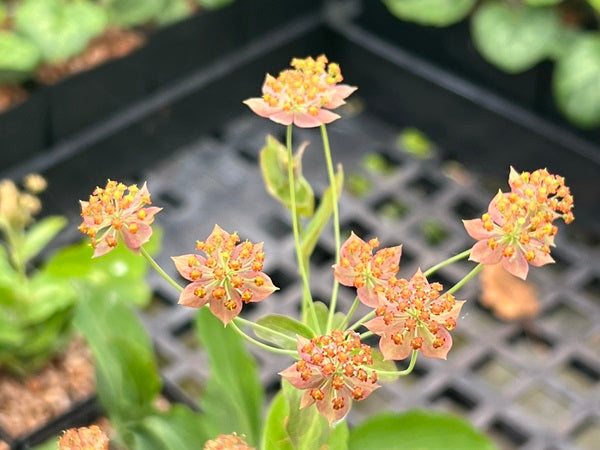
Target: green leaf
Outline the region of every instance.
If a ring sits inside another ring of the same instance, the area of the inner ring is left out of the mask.
[[[100,401],[113,421],[124,423],[142,418],[153,411],[152,402],[161,389],[161,384],[151,342],[137,316],[127,305],[117,299],[114,292],[103,295],[97,291],[80,302],[75,320],[75,326],[85,337],[93,353],[96,364],[97,389]]]
[[[27,79],[35,70],[41,58],[41,54],[37,46],[29,40],[14,33],[9,31],[0,31],[0,83],[19,83]]]
[[[211,375],[204,388],[204,392],[200,402],[202,408],[206,415],[207,432],[209,436],[216,436],[221,433],[228,434],[235,432],[246,437],[247,442],[251,445],[256,445],[259,441],[261,426],[261,416],[264,394],[259,378],[256,363],[244,346],[242,339],[231,327],[225,328],[221,322],[205,307],[198,311],[196,322],[197,332],[201,342],[207,353],[211,371]]]
[[[600,12],[600,0],[587,0],[588,3],[599,12]]]
[[[285,428],[292,447],[296,450],[311,450],[318,449],[326,439],[329,433],[329,428],[326,420],[318,411],[315,405],[300,409],[300,403],[304,392],[294,387],[288,382],[284,380],[282,382],[282,390],[288,405],[288,417]]]
[[[232,3],[233,3],[234,0],[197,0],[198,4],[202,7],[208,9],[219,9],[224,7]]]
[[[402,130],[397,139],[397,145],[399,149],[417,158],[423,159],[427,159],[432,157],[434,153],[434,146],[426,135],[416,128],[409,127]]]
[[[513,73],[525,71],[549,56],[556,41],[561,35],[561,24],[556,10],[552,8],[542,8],[491,1],[483,4],[473,15],[471,25],[472,37],[476,46],[484,58],[506,72]]]
[[[324,303],[319,301],[315,301],[314,304],[315,311],[319,325],[319,329],[324,332],[326,329],[329,311],[327,305]],[[339,329],[341,325],[345,319],[345,315],[341,312],[337,311],[334,315],[332,323],[332,330]],[[312,329],[317,329],[312,318],[312,314],[308,313],[309,324]]]
[[[22,261],[25,263],[38,254],[67,224],[66,218],[59,216],[48,216],[32,225],[26,232],[22,252]]]
[[[186,406],[177,404],[172,406],[168,412],[145,417],[130,428],[130,435],[127,439],[133,442],[132,448],[137,449],[185,450],[197,450],[210,437],[205,434],[203,424],[203,417],[198,413],[193,412]]]
[[[477,0],[382,0],[393,15],[403,20],[413,21],[422,25],[429,25],[441,27],[447,26],[460,21],[467,16],[475,4]]]
[[[145,279],[148,269],[148,264],[143,256],[132,252],[123,245],[119,245],[109,253],[99,258],[92,259],[93,250],[88,244],[84,242],[62,249],[51,258],[43,270],[55,277],[81,281],[89,288],[115,292],[120,300],[140,306],[146,305],[151,297],[151,290]],[[154,231],[149,243],[144,246],[150,253],[154,253],[160,246],[161,235],[160,228],[154,227]]]
[[[349,429],[346,421],[341,421],[343,422],[337,424],[334,429],[332,429],[326,442],[327,450],[348,450],[349,438]]]
[[[281,315],[272,314],[261,318],[257,322],[258,324],[268,328],[275,332],[271,332],[261,329],[255,328],[254,331],[259,338],[276,345],[281,348],[295,350],[297,349],[297,335],[311,339],[314,335],[313,331],[304,324],[290,317]],[[286,339],[276,333],[281,333],[293,339],[291,340]]]
[[[179,21],[187,17],[193,13],[190,2],[187,0],[167,0],[165,5],[156,18],[157,25],[166,26]]]
[[[105,3],[109,14],[110,22],[120,26],[132,26],[141,25],[153,21],[159,15],[166,5],[166,0],[107,0]]]
[[[24,0],[17,4],[15,12],[15,27],[18,32],[31,39],[41,50],[44,60],[50,62],[56,62],[63,61],[78,54],[85,49],[89,41],[104,30],[107,23],[106,13],[102,7],[87,0],[81,0],[74,2],[65,2],[58,0]]]
[[[289,409],[287,401],[282,391],[279,391],[274,398],[269,408],[266,419],[261,441],[262,445],[259,447],[265,450],[294,450],[291,444],[284,425],[289,414]]]
[[[291,210],[291,206],[290,193],[288,179],[288,159],[286,147],[278,141],[270,134],[267,138],[266,144],[261,150],[259,160],[261,170],[266,188],[269,194],[282,203],[287,208]],[[314,210],[314,193],[308,181],[303,177],[301,160],[307,144],[305,143],[293,158],[294,174],[296,183],[295,188],[295,197],[298,214],[304,217],[312,217]]]
[[[8,255],[4,247],[0,244],[0,286],[6,285],[7,286],[13,286],[19,282],[18,274],[13,267],[9,260]],[[4,301],[0,296],[0,304]]]
[[[554,74],[553,85],[554,94],[559,108],[572,122],[581,127],[588,128],[600,125],[600,35],[587,35],[576,40],[569,50],[558,60]]]
[[[386,413],[377,415],[362,423],[350,432],[349,450],[362,450],[367,448],[371,450],[420,449],[469,450],[490,450],[495,448],[492,442],[484,435],[463,419],[453,416],[441,413],[414,410],[403,414],[394,414]]]
[[[363,156],[362,165],[367,171],[372,173],[375,175],[389,175],[394,172],[394,165],[389,162],[384,156],[378,153],[369,153]]]
[[[328,187],[323,194],[320,204],[305,230],[302,236],[301,250],[306,262],[310,258],[322,233],[328,222],[333,212],[333,205],[334,197],[330,186]],[[335,176],[337,198],[338,201],[343,189],[344,177],[344,173],[341,165],[340,165]]]

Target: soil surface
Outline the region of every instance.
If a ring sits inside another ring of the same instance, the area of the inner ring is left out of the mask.
[[[52,419],[66,412],[76,404],[92,396],[95,391],[95,379],[91,353],[82,338],[75,338],[70,344],[64,354],[54,359],[39,373],[24,379],[0,372],[0,426],[8,436],[20,437],[37,429]]]
[[[0,85],[0,113],[1,113],[20,103],[26,99],[27,95],[27,91],[21,87],[16,85]]]
[[[36,81],[45,84],[53,84],[71,75],[87,70],[111,60],[123,57],[140,47],[145,41],[145,36],[137,31],[129,30],[122,30],[121,29],[108,29],[102,34],[92,40],[84,52],[61,63],[49,64],[44,65],[39,68],[35,76]]]

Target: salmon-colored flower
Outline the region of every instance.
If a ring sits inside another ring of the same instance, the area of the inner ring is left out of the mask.
[[[277,78],[267,74],[262,88],[263,97],[247,99],[243,102],[260,116],[265,117],[284,125],[294,124],[299,127],[306,128],[315,127],[332,122],[341,116],[330,111],[344,104],[347,97],[358,88],[343,84],[339,84],[343,79],[339,65],[335,63],[329,63],[325,55],[321,55],[314,60],[311,56],[304,59],[294,58],[291,62],[292,69],[281,71]]]
[[[87,201],[80,201],[83,221],[79,228],[81,232],[90,236],[94,252],[93,257],[97,257],[107,253],[118,245],[119,236],[128,248],[137,253],[142,245],[148,241],[152,233],[151,225],[154,220],[154,215],[163,209],[158,207],[145,207],[151,204],[150,195],[145,182],[140,190],[136,185],[129,186],[109,180],[105,188],[97,187]]]
[[[204,446],[204,450],[253,450],[241,437],[234,433],[230,435],[220,434],[217,438],[207,441]]]
[[[575,220],[572,213],[573,199],[568,188],[564,184],[564,178],[551,175],[544,169],[519,174],[512,167],[509,179],[511,193],[499,192],[491,201],[487,211],[480,219],[464,220],[464,225],[469,235],[478,241],[473,248],[469,259],[485,264],[501,263],[508,272],[522,279],[526,279],[530,265],[539,266],[554,262],[549,250],[554,244],[554,238],[559,229],[552,222],[560,216],[567,224]]]
[[[271,280],[262,270],[264,261],[263,243],[255,244],[248,241],[238,244],[240,239],[236,233],[230,234],[216,225],[206,241],[197,241],[196,249],[205,253],[206,257],[196,254],[187,254],[172,258],[179,273],[186,279],[192,281],[182,292],[179,299],[179,304],[196,308],[209,304],[211,312],[222,321],[225,325],[240,313],[244,303],[261,301],[278,289],[273,284]]]
[[[376,308],[380,303],[381,296],[385,293],[389,280],[394,280],[399,268],[399,263],[402,249],[402,245],[380,249],[373,256],[372,251],[380,245],[377,239],[372,239],[367,243],[353,233],[343,244],[340,251],[340,262],[334,265],[334,275],[337,281],[346,286],[353,286],[357,288],[357,294],[362,303],[370,307]]]
[[[109,447],[109,440],[105,433],[96,425],[93,425],[89,427],[73,428],[65,431],[58,441],[58,450],[107,450]]]
[[[359,401],[369,396],[374,390],[378,388],[376,371],[368,367],[373,365],[370,346],[361,343],[359,335],[352,331],[345,333],[336,329],[329,335],[318,336],[310,340],[298,335],[297,349],[301,359],[279,374],[297,388],[306,391],[301,400],[301,408],[307,407],[315,403],[318,410],[327,420],[331,424],[344,418],[350,409],[352,400]]]
[[[456,301],[451,294],[439,295],[443,288],[440,283],[429,284],[426,278],[419,269],[410,280],[401,279],[391,283],[393,287],[386,292],[385,304],[376,309],[377,317],[364,324],[368,329],[381,337],[379,345],[385,359],[400,360],[408,357],[413,350],[418,350],[426,357],[446,359],[447,354],[451,347],[452,341],[449,331],[455,328],[457,319],[464,301]]]

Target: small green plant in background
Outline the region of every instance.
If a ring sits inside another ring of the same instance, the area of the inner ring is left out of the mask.
[[[66,225],[66,219],[59,216],[49,216],[35,222],[34,217],[42,208],[37,194],[45,188],[45,181],[37,175],[30,175],[24,180],[25,190],[21,190],[14,182],[7,180],[0,181],[0,306],[0,369],[18,375],[31,374],[42,368],[50,359],[64,350],[74,331],[73,321],[83,296],[98,291],[116,296],[123,302],[142,306],[148,303],[152,292],[145,281],[148,266],[146,261],[138,255],[119,249],[97,264],[90,262],[92,251],[88,244],[82,243],[61,249],[42,262],[38,261],[40,252],[49,244]],[[159,229],[148,247],[151,252],[157,251],[160,240]]]
[[[600,125],[600,33],[599,29],[600,2],[596,0],[581,2],[570,0],[487,0],[479,3],[474,0],[382,0],[393,15],[403,20],[411,21],[424,25],[443,27],[456,23],[470,16],[472,38],[475,46],[486,60],[507,73],[522,73],[544,60],[551,60],[555,62],[553,77],[553,91],[557,106],[570,121],[583,128],[592,128]],[[582,24],[573,23],[572,17],[582,17]]]

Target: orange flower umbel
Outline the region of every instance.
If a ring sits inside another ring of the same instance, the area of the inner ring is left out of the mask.
[[[448,331],[454,329],[456,322],[464,301],[456,301],[452,295],[448,294],[440,296],[442,285],[438,283],[429,284],[425,276],[418,270],[410,280],[401,279],[393,283],[393,287],[387,291],[385,304],[376,309],[377,317],[364,324],[368,329],[381,337],[379,345],[385,359],[400,360],[408,357],[413,350],[419,350],[424,356],[428,357],[445,359],[452,344],[452,339]]]
[[[235,434],[229,435],[220,434],[216,439],[210,440],[205,443],[204,450],[252,450],[252,448],[239,436]]]
[[[303,59],[294,58],[291,62],[292,69],[281,71],[277,78],[267,74],[262,89],[263,97],[247,99],[243,102],[260,116],[265,117],[284,125],[294,124],[299,127],[306,128],[315,127],[332,122],[341,116],[330,111],[344,104],[347,97],[358,88],[343,84],[339,84],[343,79],[339,65],[335,63],[329,63],[325,55],[320,55],[316,60],[311,57]]]
[[[183,277],[191,282],[182,292],[179,299],[180,304],[192,307],[199,308],[209,303],[211,312],[222,321],[225,325],[240,313],[244,303],[261,301],[277,290],[268,276],[262,272],[264,257],[262,250],[263,243],[255,244],[248,241],[238,244],[239,238],[236,233],[230,234],[216,225],[206,241],[198,241],[196,249],[204,252],[206,257],[195,254],[187,254],[172,258],[178,271]]]
[[[346,333],[336,330],[329,335],[320,336],[309,340],[299,335],[297,347],[301,359],[279,374],[297,388],[306,391],[301,401],[301,409],[316,403],[318,410],[331,424],[344,418],[350,409],[352,400],[359,401],[369,396],[378,387],[376,370],[368,369],[373,363],[370,346],[361,343],[359,335],[352,331]]]
[[[129,186],[109,180],[105,188],[97,187],[87,201],[81,201],[83,223],[78,227],[81,232],[90,236],[94,252],[93,257],[97,257],[107,253],[117,246],[120,237],[128,248],[139,253],[139,248],[150,239],[152,232],[151,224],[153,223],[155,214],[163,209],[158,207],[145,207],[151,204],[150,196],[145,182],[140,190],[136,185]]]
[[[66,431],[64,433],[59,440],[58,445],[58,450],[107,450],[109,447],[109,440],[102,430],[97,425],[93,425],[89,427],[73,428]]]
[[[343,285],[356,287],[358,297],[365,305],[375,308],[380,305],[380,298],[388,287],[388,280],[393,280],[399,269],[399,262],[401,255],[402,245],[384,248],[372,254],[373,250],[379,246],[379,242],[376,238],[371,240],[367,243],[352,232],[350,236],[341,247],[339,264],[333,266],[335,279]]]
[[[478,241],[473,248],[469,259],[485,264],[495,264],[501,262],[507,271],[522,279],[526,279],[530,265],[539,266],[554,262],[550,254],[558,228],[552,223],[558,218],[562,218],[567,224],[573,222],[573,198],[568,187],[564,183],[564,178],[550,174],[544,169],[519,174],[511,167],[509,182],[511,189],[510,193],[499,192],[490,203],[488,210],[480,219],[464,220],[464,225],[469,235]]]

